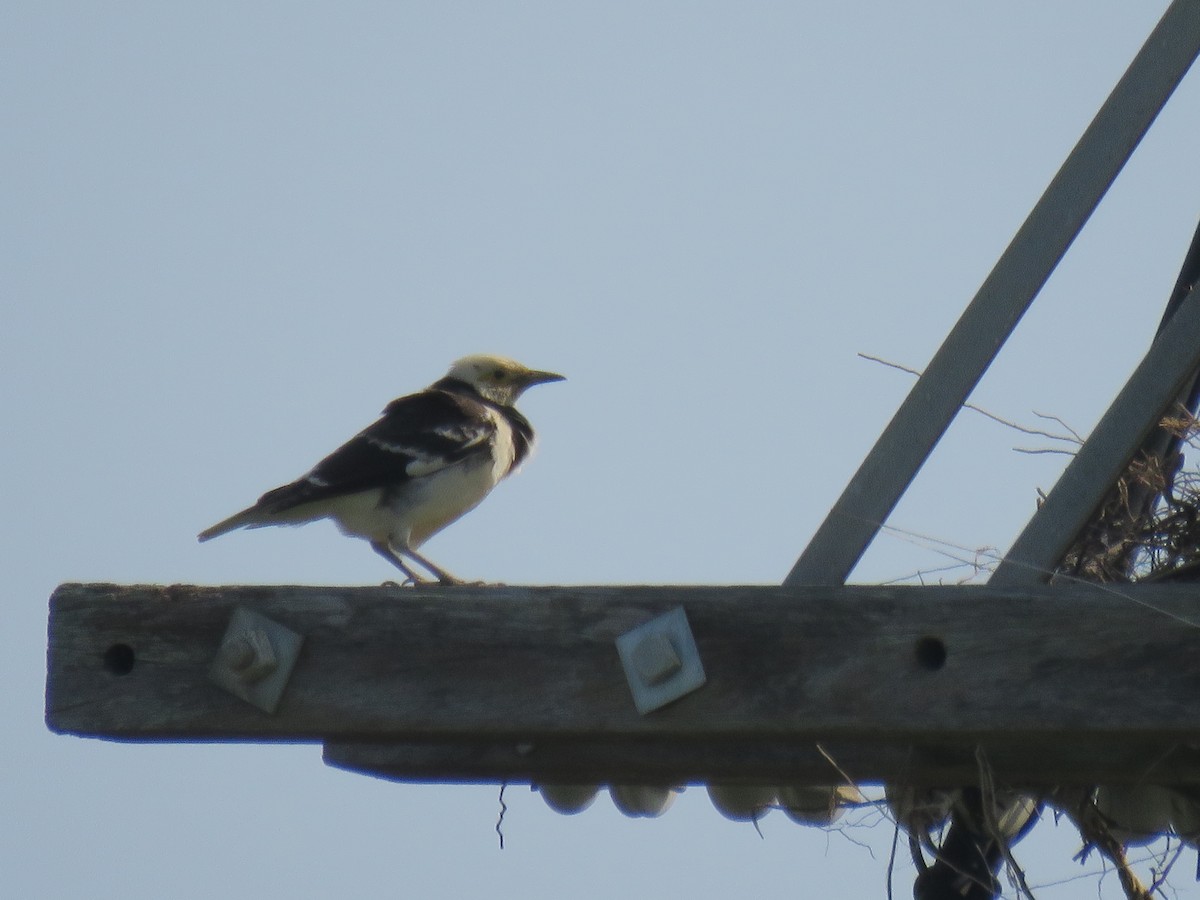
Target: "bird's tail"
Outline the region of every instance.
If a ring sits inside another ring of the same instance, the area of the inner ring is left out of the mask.
[[[204,542],[233,530],[244,527],[251,527],[262,524],[262,511],[257,505],[243,510],[215,524],[199,533],[198,540]]]
[[[299,524],[312,518],[303,514],[307,501],[311,500],[314,486],[310,480],[304,479],[268,491],[253,505],[223,520],[203,531],[198,536],[199,541],[203,542],[239,528],[256,528],[270,525]]]

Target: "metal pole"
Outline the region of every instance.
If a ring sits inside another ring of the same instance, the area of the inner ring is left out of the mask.
[[[974,297],[788,575],[784,584],[835,584],[844,582],[1020,319],[1200,52],[1200,0],[1174,0]]]

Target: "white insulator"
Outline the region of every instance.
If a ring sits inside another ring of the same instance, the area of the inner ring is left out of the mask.
[[[540,784],[535,786],[548,806],[556,812],[567,815],[577,814],[588,808],[594,801],[600,786],[593,784]]]
[[[753,821],[761,818],[775,805],[776,791],[774,786],[751,784],[717,783],[707,785],[707,792],[714,807],[725,817],[735,821]]]
[[[1175,831],[1184,841],[1192,846],[1197,846],[1200,841],[1200,796],[1196,795],[1194,788],[1184,788],[1172,791],[1173,797],[1172,823]]]
[[[848,785],[830,786],[790,785],[778,788],[778,802],[786,814],[794,821],[800,824],[823,826],[829,825],[841,816],[844,804],[862,802],[862,796],[856,789]]]
[[[609,792],[614,804],[624,815],[632,817],[656,817],[662,815],[672,804],[678,791],[670,787],[641,785],[609,785]]]
[[[1107,821],[1112,835],[1124,845],[1145,845],[1172,831],[1172,816],[1176,813],[1173,793],[1170,789],[1155,785],[1111,785],[1098,788],[1096,794],[1096,807]]]

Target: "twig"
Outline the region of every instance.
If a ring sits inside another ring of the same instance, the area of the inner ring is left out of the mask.
[[[998,415],[970,402],[965,402],[962,406],[1005,426],[1026,434],[1079,444],[1083,444],[1083,439],[1073,429],[1060,419],[1053,416],[1045,416],[1037,412],[1033,413],[1041,418],[1056,421],[1071,433],[1070,437],[1023,425]],[[859,351],[858,357],[919,377],[923,375],[921,371],[868,354]]]
[[[894,900],[893,893],[893,880],[900,827],[899,822],[893,822],[893,834],[886,872],[886,892],[887,900]]]
[[[1149,894],[1162,893],[1162,889],[1171,870],[1182,854],[1186,846],[1181,839],[1173,849],[1170,845],[1170,839],[1168,838],[1167,845],[1163,855],[1159,860],[1160,865],[1152,883],[1147,890]]]
[[[1028,455],[1050,455],[1054,454],[1075,456],[1074,451],[1056,448],[1029,448],[1015,447],[1011,448],[1016,452]]]
[[[1150,892],[1142,884],[1130,864],[1122,844],[1113,836],[1107,823],[1090,795],[1084,794],[1074,803],[1060,807],[1076,826],[1085,842],[1085,847],[1080,856],[1085,859],[1088,844],[1113,864],[1127,900],[1152,900]]]
[[[816,743],[815,746],[819,753],[828,761],[835,771],[844,781],[847,786],[851,788],[861,796],[861,792],[855,780],[850,777],[824,748],[820,743]],[[890,813],[884,814],[891,819]]]
[[[1001,833],[997,819],[998,805],[996,797],[994,776],[982,745],[977,745],[975,755],[979,773],[981,796],[981,808],[984,827],[1001,852],[1009,872],[1021,893],[1029,900],[1036,900],[1031,892],[1025,877],[1024,871],[1017,863],[1012,854],[1008,836]]]
[[[1048,421],[1052,421],[1058,424],[1068,431],[1079,444],[1084,443],[1084,438],[1074,429],[1061,418],[1059,416],[1041,413],[1033,409],[1033,414],[1038,417]]]

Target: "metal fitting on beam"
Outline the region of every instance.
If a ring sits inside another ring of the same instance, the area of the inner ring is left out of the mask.
[[[638,713],[645,715],[703,686],[706,678],[693,635],[682,607],[678,607],[643,624],[618,637],[616,645]]]
[[[277,709],[302,645],[303,637],[271,619],[240,606],[234,612],[208,672],[208,680],[271,715]]]

